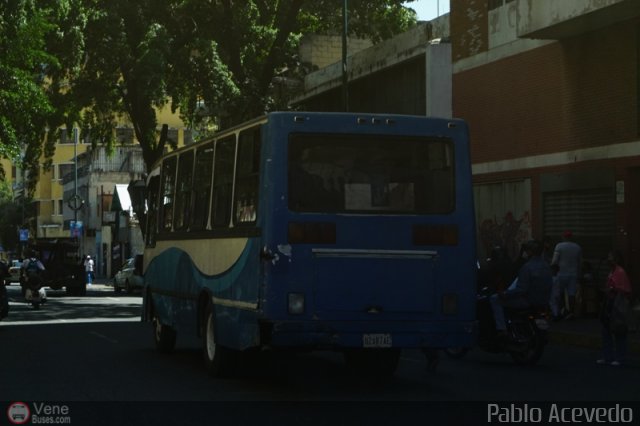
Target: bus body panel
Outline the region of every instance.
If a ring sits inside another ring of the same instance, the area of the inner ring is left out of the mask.
[[[267,125],[272,145],[269,167],[275,170],[288,170],[288,136],[292,133],[320,133],[388,135],[439,135],[453,139],[456,158],[456,209],[447,215],[326,214],[290,211],[288,195],[289,180],[286,173],[273,174],[268,199],[273,205],[265,214],[264,245],[277,255],[277,260],[265,266],[265,302],[262,306],[263,315],[271,330],[271,344],[284,346],[313,345],[336,347],[361,347],[364,333],[390,333],[393,337],[393,346],[424,347],[471,346],[475,337],[475,302],[476,282],[475,229],[466,124],[458,120],[436,120],[419,117],[394,117],[394,125],[372,125],[372,114],[362,114],[365,124],[357,124],[356,114],[333,114],[325,118],[322,114],[304,113],[302,122],[294,122],[290,114],[271,116]],[[289,242],[288,234],[290,223],[327,224],[335,227],[335,244],[295,244]],[[455,245],[414,245],[414,226],[428,226],[455,226],[462,241]],[[289,293],[303,293],[305,298],[305,313],[296,316],[288,314],[285,302]],[[443,315],[443,298],[455,293],[457,308],[455,314]]]
[[[259,281],[257,272],[260,268],[259,259],[259,241],[255,238],[246,238],[230,246],[244,245],[241,251],[231,251],[231,259],[228,253],[219,253],[225,251],[225,239],[204,239],[184,245],[192,249],[197,246],[195,253],[208,253],[209,256],[191,256],[188,251],[174,247],[160,248],[159,252],[149,264],[145,273],[145,286],[152,296],[155,312],[163,324],[169,325],[181,332],[196,333],[199,319],[198,300],[204,292],[215,306],[216,322],[218,326],[220,343],[226,346],[243,349],[257,345],[258,339],[257,310],[259,294]],[[221,269],[211,262],[201,260],[215,258],[216,254],[228,268]],[[158,246],[167,245],[167,242],[159,242]]]

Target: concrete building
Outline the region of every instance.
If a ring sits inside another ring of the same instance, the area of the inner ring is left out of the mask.
[[[451,115],[467,120],[470,126],[480,257],[494,244],[502,244],[515,257],[522,242],[532,237],[559,240],[562,230],[571,229],[585,256],[596,268],[611,248],[617,248],[625,255],[634,283],[640,281],[640,222],[638,216],[640,193],[634,190],[640,183],[640,1],[630,0],[451,0],[449,14],[351,57],[349,77],[351,111],[447,115],[427,106],[446,107],[447,94],[436,95],[435,91],[443,83],[429,84],[446,76],[446,68],[427,58],[430,39],[450,36]],[[309,110],[341,110],[339,63],[309,75],[305,81],[305,92],[295,102]]]
[[[69,200],[77,193],[85,202],[77,211],[67,208],[64,212],[65,223],[80,222],[82,226],[77,235],[80,240],[83,253],[92,255],[96,263],[96,276],[110,277],[113,271],[119,267],[124,257],[131,253],[131,242],[137,243],[141,238],[133,237],[129,234],[121,234],[118,229],[130,227],[128,221],[123,223],[121,212],[128,214],[130,205],[122,191],[122,187],[126,187],[131,180],[140,179],[145,171],[140,145],[130,145],[116,148],[114,152],[108,155],[104,146],[89,150],[78,156],[78,176],[76,189],[75,173],[69,173],[63,177],[64,199]],[[134,250],[141,251],[142,247],[136,246]],[[113,208],[116,202],[119,208]]]

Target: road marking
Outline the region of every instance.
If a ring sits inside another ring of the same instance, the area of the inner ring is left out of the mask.
[[[94,331],[91,331],[90,334],[94,335],[107,341],[111,343],[116,344],[119,342],[104,335]]]
[[[105,298],[109,300],[118,301],[122,299],[111,297],[107,297]]]

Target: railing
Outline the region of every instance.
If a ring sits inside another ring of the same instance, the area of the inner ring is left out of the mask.
[[[113,153],[109,156],[104,148],[100,147],[94,150],[78,156],[78,178],[82,177],[94,172],[115,172],[136,173],[140,174],[145,172],[145,164],[142,155],[142,149],[138,146],[130,147],[117,147]],[[64,175],[61,180],[63,184],[70,182],[76,177],[73,171]]]

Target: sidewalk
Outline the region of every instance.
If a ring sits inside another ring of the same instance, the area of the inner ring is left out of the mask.
[[[590,317],[583,317],[581,318],[574,318],[551,323],[549,334],[550,341],[559,343],[596,349],[601,349],[601,324],[598,318]],[[636,327],[629,330],[629,349],[630,353],[640,353],[640,330]]]

